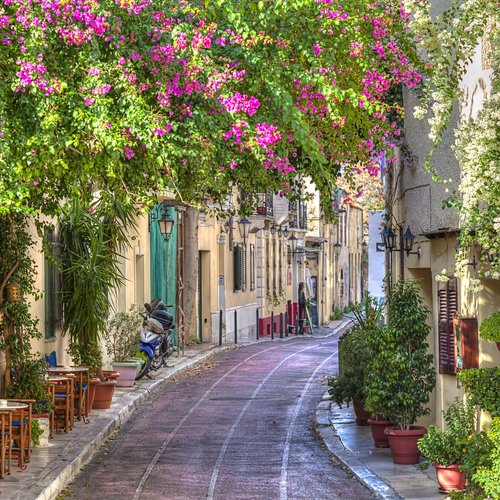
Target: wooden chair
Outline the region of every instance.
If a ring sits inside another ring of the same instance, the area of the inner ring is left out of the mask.
[[[73,400],[73,379],[69,377],[61,377],[59,376],[57,381],[51,381],[54,387],[54,429],[60,423],[62,423],[63,431],[67,432],[73,428],[73,409],[74,405]]]
[[[90,371],[80,371],[76,376],[74,383],[74,407],[76,416],[78,420],[82,420],[86,423],[89,423],[88,416],[89,412],[88,397],[88,392],[90,381]]]
[[[7,474],[11,475],[11,458],[12,458],[10,442],[11,442],[12,426],[12,413],[9,411],[0,411],[0,478],[3,479],[7,469]]]
[[[18,466],[23,471],[26,467],[25,463],[30,461],[31,457],[31,443],[32,421],[32,404],[36,401],[25,399],[9,399],[8,402],[23,403],[29,407],[16,410],[10,410],[12,420],[11,424],[10,447],[10,453],[14,452],[14,455],[17,455],[18,459]]]
[[[51,410],[49,414],[49,438],[54,438],[55,422],[55,384],[49,381],[48,390],[47,389],[49,402],[51,406]]]

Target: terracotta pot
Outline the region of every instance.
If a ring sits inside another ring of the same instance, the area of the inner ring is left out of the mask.
[[[409,430],[400,430],[388,427],[386,431],[389,438],[389,443],[393,458],[393,462],[396,464],[418,464],[420,457],[420,451],[417,445],[418,440],[424,436],[426,432],[425,427],[414,427]]]
[[[364,426],[368,425],[368,419],[370,419],[371,415],[371,413],[364,409],[363,403],[355,402],[354,401],[353,406],[356,417],[356,424],[360,426]]]
[[[113,362],[112,365],[114,370],[118,372],[120,375],[117,381],[117,387],[133,387],[134,383],[137,372],[137,362]]]
[[[106,409],[110,408],[115,388],[117,383],[116,380],[109,380],[104,382],[100,381],[95,386],[95,394],[94,401],[92,407],[94,409]]]
[[[120,377],[120,373],[118,371],[114,370],[103,370],[103,375],[109,380],[116,380]]]
[[[393,426],[394,422],[388,420],[380,419],[368,419],[367,424],[371,425],[371,429],[372,435],[374,441],[375,447],[380,448],[389,448],[389,440],[387,435],[385,431],[388,426]]]
[[[459,470],[458,465],[442,466],[438,464],[433,464],[436,471],[436,475],[438,482],[440,486],[439,491],[443,493],[451,491],[457,491],[465,489],[466,482],[465,473]]]
[[[101,381],[97,378],[93,378],[92,380],[91,378],[88,389],[89,406],[90,410],[92,409],[95,396],[95,393],[96,385]]]
[[[500,351],[500,342],[496,342],[497,349]]]

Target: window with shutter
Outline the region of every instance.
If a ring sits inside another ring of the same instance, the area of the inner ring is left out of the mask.
[[[255,287],[255,246],[254,244],[250,244],[250,290],[254,291]]]
[[[240,255],[241,260],[242,280],[242,291],[246,291],[247,287],[247,254],[246,245],[244,245],[240,247],[241,252]]]
[[[453,329],[453,316],[458,312],[458,301],[457,278],[450,278],[446,283],[438,282],[438,336],[439,358],[439,373],[444,374],[455,374],[455,341]]]
[[[60,249],[58,236],[51,230],[45,231],[45,244],[49,253],[44,262],[44,298],[45,320],[44,322],[45,338],[48,339],[54,338],[58,327],[60,327],[61,313],[60,289],[61,283],[61,275],[57,266],[54,262],[53,258],[58,259]]]
[[[234,277],[234,291],[242,291],[242,266],[241,249],[239,246],[235,246],[233,250],[233,255]]]

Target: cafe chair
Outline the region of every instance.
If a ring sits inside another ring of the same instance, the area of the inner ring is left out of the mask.
[[[6,472],[10,475],[11,473],[11,460],[12,456],[10,442],[11,444],[12,426],[12,415],[10,411],[0,411],[0,478],[3,479]]]
[[[77,377],[75,381],[74,392],[74,404],[75,414],[78,420],[83,420],[87,425],[89,422],[88,416],[89,410],[89,405],[87,404],[88,392],[89,385],[90,381],[89,371],[85,372],[80,372]]]
[[[36,401],[29,399],[9,399],[8,402],[24,403],[28,405],[28,408],[11,411],[12,420],[11,427],[11,437],[10,441],[11,447],[11,451],[18,459],[18,466],[23,471],[26,467],[25,463],[31,461],[32,425],[32,404]]]
[[[59,433],[61,427],[64,432],[67,432],[73,428],[72,422],[73,422],[72,416],[73,406],[73,380],[69,377],[64,377],[64,380],[50,381],[54,388],[54,429]]]

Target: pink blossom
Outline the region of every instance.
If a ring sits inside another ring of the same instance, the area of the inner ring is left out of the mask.
[[[124,146],[123,148],[124,154],[126,159],[130,159],[134,157],[135,155],[135,151],[134,153],[133,149],[128,146]]]
[[[314,44],[313,47],[313,51],[315,55],[320,55],[322,53],[322,49],[319,44]]]

